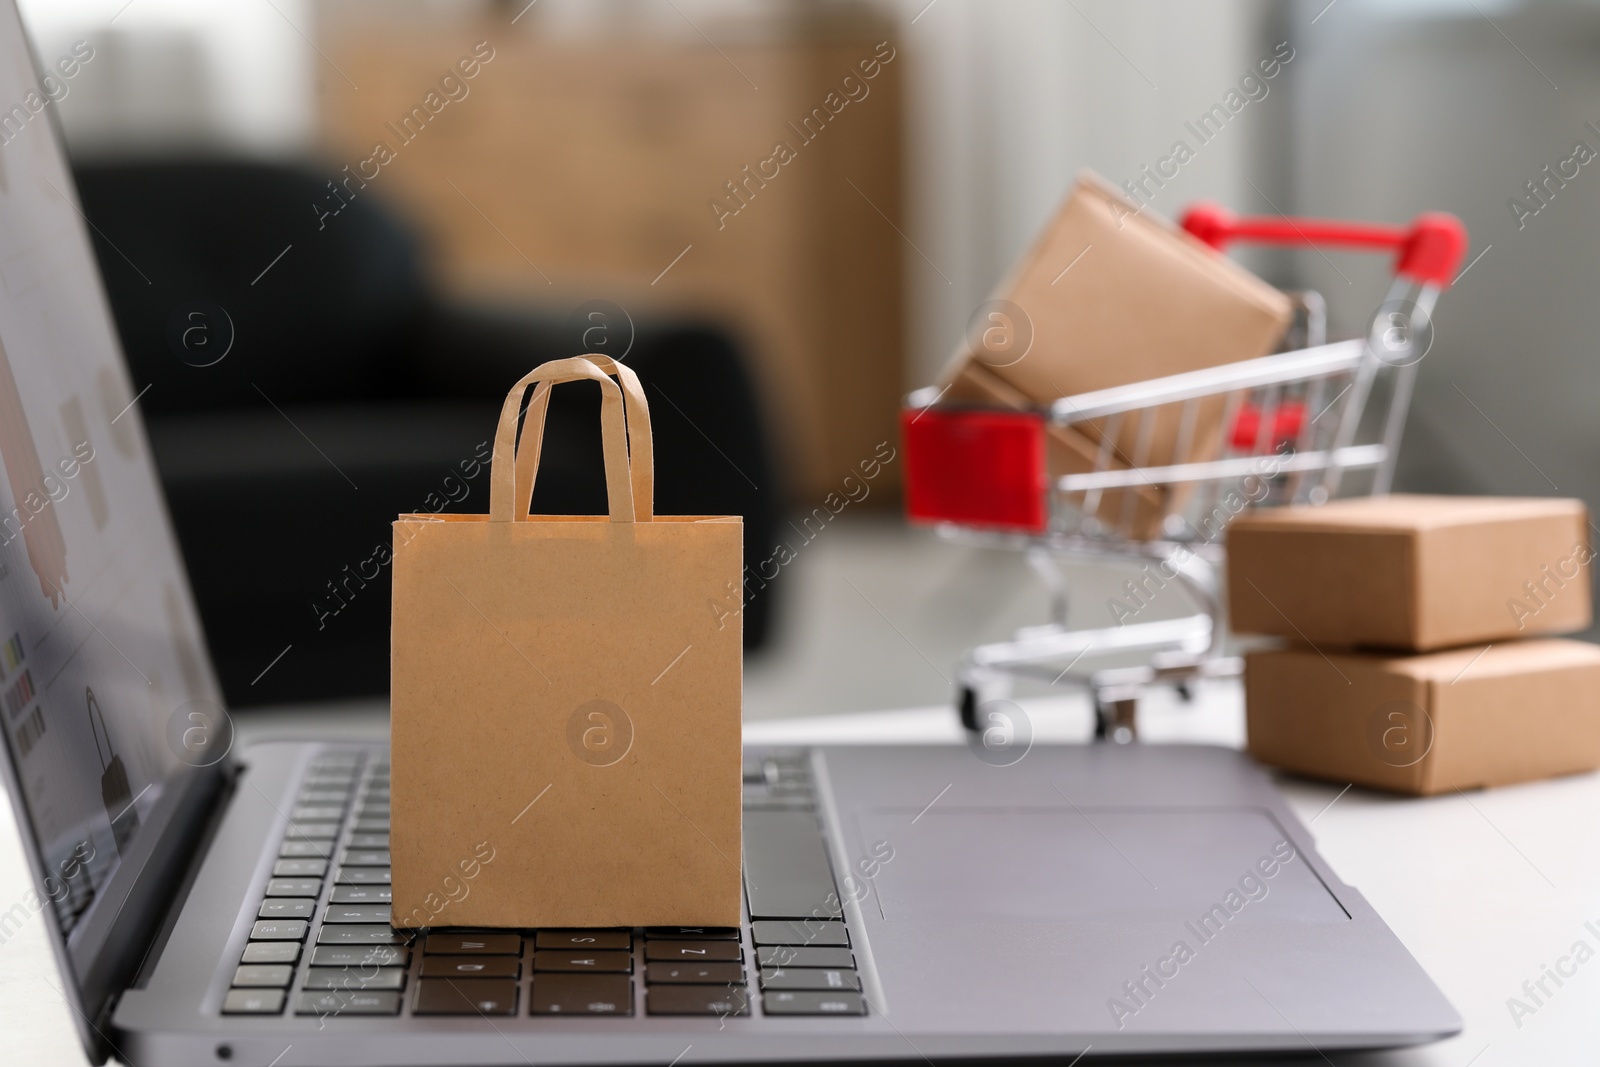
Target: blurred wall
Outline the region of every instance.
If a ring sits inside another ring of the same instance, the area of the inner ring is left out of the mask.
[[[1580,496],[1600,508],[1600,423],[1594,415],[1600,380],[1593,321],[1595,280],[1600,267],[1600,162],[1569,166],[1565,180],[1554,169],[1570,160],[1579,141],[1600,152],[1600,7],[1590,4],[1485,4],[1462,0],[1401,4],[1347,1],[1321,19],[1307,50],[1294,149],[1296,207],[1302,211],[1402,221],[1427,208],[1454,211],[1468,224],[1474,264],[1439,304],[1435,345],[1422,365],[1399,473],[1399,487],[1480,493]],[[1343,296],[1339,325],[1356,329],[1380,293],[1386,265],[1334,255],[1300,257],[1300,273],[1334,298]],[[1538,212],[1521,214],[1514,202]]]
[[[74,154],[167,152],[175,147],[209,146],[261,153],[298,152],[308,145],[312,130],[313,62],[316,57],[304,35],[308,24],[308,0],[18,0],[41,62],[49,66],[82,38],[96,50],[59,105]]]
[[[1242,210],[1270,211],[1263,194],[1282,205],[1283,190],[1268,156],[1279,149],[1276,129],[1288,115],[1288,84],[1298,73],[1295,59],[1269,84],[1267,96],[1244,107],[1220,134],[1203,146],[1183,127],[1225,96],[1280,37],[1271,36],[1271,8],[1265,3],[1230,0],[1197,4],[1174,0],[1135,3],[1107,0],[895,0],[908,57],[908,236],[919,252],[909,257],[911,372],[915,385],[928,382],[962,336],[967,319],[1029,244],[1063,195],[1077,169],[1088,167],[1117,184],[1139,177],[1140,168],[1157,163],[1181,137],[1196,147],[1195,158],[1151,198],[1151,210],[1171,218],[1193,199],[1213,198]]]

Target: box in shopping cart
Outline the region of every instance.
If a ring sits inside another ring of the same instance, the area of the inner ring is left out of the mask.
[[[984,402],[1010,406],[1044,405],[1057,399],[1264,355],[1280,340],[1292,317],[1290,298],[1170,223],[1132,203],[1095,175],[1084,172],[1033,246],[973,318],[963,342],[936,382],[958,399],[989,393]],[[1093,468],[1096,453],[1109,442],[1112,464],[1126,468],[1173,463],[1186,432],[1174,412],[1158,412],[1139,426],[1102,420],[1055,428],[1062,439],[1082,438],[1082,448],[1068,443],[1050,449],[1053,474],[1078,473]],[[1156,536],[1171,488],[1142,487],[1103,494],[1101,518],[1112,525],[1126,523],[1136,537]],[[1189,450],[1209,448],[1224,412],[1219,404],[1202,404],[1197,411],[1197,424],[1187,429]]]

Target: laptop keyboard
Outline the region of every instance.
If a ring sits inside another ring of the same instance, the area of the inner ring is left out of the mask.
[[[862,1016],[869,1011],[815,808],[813,783],[803,755],[781,754],[748,760],[745,769],[746,875],[750,920],[741,928],[659,928],[560,930],[398,930],[390,927],[389,766],[386,755],[326,750],[314,758],[302,783],[245,947],[222,1005],[223,1014],[338,1016],[458,1015],[701,1016]]]

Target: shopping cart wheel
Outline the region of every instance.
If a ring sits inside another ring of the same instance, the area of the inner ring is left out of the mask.
[[[958,710],[961,723],[964,729],[977,734],[980,730],[978,718],[978,707],[979,701],[977,692],[973,688],[966,686],[961,686],[958,697]]]
[[[1095,727],[1094,736],[1097,741],[1109,741],[1119,744],[1127,744],[1138,740],[1136,723],[1137,701],[1132,698],[1117,698],[1103,699],[1097,698],[1095,708]]]

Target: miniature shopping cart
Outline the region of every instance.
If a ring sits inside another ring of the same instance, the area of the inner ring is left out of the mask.
[[[1407,228],[1290,218],[1235,218],[1215,205],[1196,205],[1182,220],[1183,229],[1217,250],[1236,240],[1397,251],[1394,280],[1365,337],[1326,344],[1325,305],[1315,293],[1290,294],[1297,313],[1283,352],[1259,358],[1058,399],[1038,411],[938,405],[939,391],[931,387],[911,394],[902,413],[908,516],[952,539],[1021,550],[1051,596],[1051,621],[966,652],[955,673],[961,722],[972,732],[988,728],[987,704],[1005,697],[1018,676],[1087,689],[1094,700],[1097,738],[1127,743],[1137,737],[1137,700],[1152,686],[1169,686],[1187,700],[1200,680],[1240,676],[1243,660],[1224,652],[1221,527],[1244,508],[1323,503],[1334,498],[1388,493],[1419,362],[1432,343],[1432,312],[1438,295],[1451,281],[1466,249],[1466,230],[1453,215],[1425,213]],[[1156,620],[1120,619],[1105,628],[1071,629],[1067,624],[1069,589],[1061,564],[1070,559],[1143,565],[1127,587],[1134,605],[1141,591],[1176,582],[1197,606],[1191,615]],[[1083,464],[1066,473],[1047,473],[1047,435],[1068,427],[1088,442]],[[1151,448],[1162,425],[1168,447]]]

